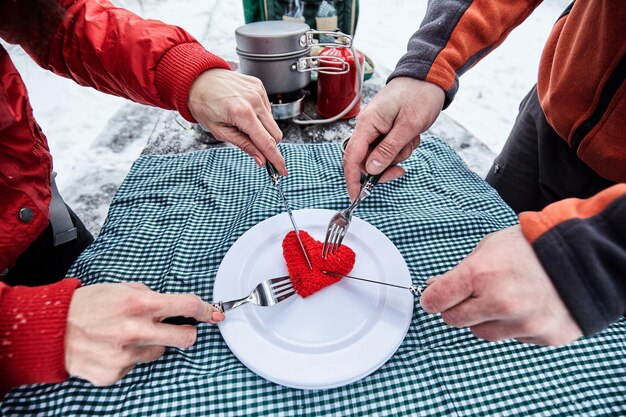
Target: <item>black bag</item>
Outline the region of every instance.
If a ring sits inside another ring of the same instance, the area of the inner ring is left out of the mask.
[[[282,20],[284,15],[289,14],[289,10],[293,10],[294,4],[300,6],[299,12],[303,17],[305,22],[313,29],[318,29],[316,21],[316,17],[324,0],[243,0],[245,20],[246,23],[269,20]],[[325,7],[329,3],[333,4],[337,15],[337,27],[330,30],[338,29],[342,32],[353,36],[357,27],[359,0],[335,0],[326,3]],[[329,30],[328,28],[320,28],[323,30]],[[325,10],[321,10],[323,16]]]

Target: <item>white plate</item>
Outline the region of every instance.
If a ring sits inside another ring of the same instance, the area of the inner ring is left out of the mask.
[[[408,291],[344,278],[340,281],[304,299],[296,295],[272,307],[246,305],[227,312],[225,321],[218,325],[225,341],[235,356],[252,371],[266,379],[285,386],[303,389],[325,389],[345,385],[365,377],[383,365],[393,354],[404,339],[412,318],[415,297]],[[265,220],[245,232],[229,250],[222,261],[216,276],[214,291],[215,300],[228,300],[245,296],[262,280],[288,274],[282,251],[282,239],[292,228],[287,214],[283,213]],[[411,285],[410,273],[402,256],[390,240],[375,227],[354,216],[344,242],[356,252],[356,261],[351,275],[407,286]],[[318,240],[323,241],[327,225],[334,212],[320,209],[296,210],[294,216],[299,227]]]

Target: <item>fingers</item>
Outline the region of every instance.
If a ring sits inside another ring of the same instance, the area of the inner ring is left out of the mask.
[[[162,346],[145,346],[141,347],[135,347],[131,348],[134,352],[132,362],[133,360],[133,364],[150,363],[160,358],[165,352],[166,348]]]
[[[211,314],[211,320],[209,320],[209,323],[214,324],[216,324],[226,319],[224,313],[216,309],[214,309],[214,310]]]
[[[514,339],[529,343],[558,346],[572,342],[582,336],[582,331],[565,305],[533,250],[523,235],[518,225],[491,234],[481,240],[473,252],[455,268],[443,275],[430,280],[420,302],[427,312],[440,313],[445,323],[457,327],[468,327],[476,337],[491,341]]]
[[[473,326],[470,329],[473,335],[478,338],[494,342],[509,339],[514,339],[523,343],[540,345],[545,346],[563,346],[576,340],[583,335],[576,329],[566,329],[560,328],[559,331],[547,331],[543,323],[535,321],[514,321],[498,320],[496,321],[490,321]]]
[[[67,326],[65,334],[65,366],[69,374],[83,378],[97,385],[110,385],[124,376],[139,362],[150,362],[161,356],[166,346],[181,348],[187,348],[195,343],[197,336],[196,326],[177,326],[160,323],[164,318],[170,316],[181,316],[192,317],[198,321],[214,323],[224,319],[224,315],[211,305],[192,294],[162,294],[154,292],[141,283],[124,283],[122,284],[97,284],[81,287],[75,291],[68,311]]]
[[[267,146],[276,150],[276,144],[282,140],[283,134],[273,117],[271,108],[271,104],[265,89],[261,81],[254,77],[246,76],[253,86],[252,88],[255,92],[256,96],[248,99],[251,107],[260,124],[254,122],[251,116],[248,116],[247,122],[242,124],[238,123],[239,119],[234,120],[234,124],[239,130],[248,134],[251,139],[257,146],[270,160],[277,168],[277,163],[271,159],[265,151],[267,150],[263,144],[264,140],[268,142]],[[246,129],[250,124],[254,124],[256,129],[256,135],[254,136]],[[269,132],[270,138],[266,138]]]
[[[211,304],[201,300],[200,298],[192,294],[157,294],[159,304],[155,322],[161,323],[165,317],[174,317],[178,316],[195,318],[198,321],[213,324],[223,321],[225,317],[223,313]]]
[[[276,140],[268,131],[260,119],[251,113],[247,113],[247,117],[235,120],[235,125],[239,130],[248,136],[256,148],[260,151],[260,155],[258,155],[263,162],[267,158],[275,167],[282,176],[287,176],[287,171],[283,157],[278,149]],[[266,124],[270,122],[264,117]],[[278,136],[282,139],[282,133]],[[275,129],[279,130],[276,124]]]
[[[393,164],[397,164],[402,162],[409,158],[414,150],[418,147],[421,141],[421,137],[419,135],[414,138],[405,146],[401,150],[397,155],[392,162]]]
[[[343,164],[346,183],[350,199],[353,200],[357,197],[360,187],[361,165],[365,161],[370,150],[370,144],[377,140],[381,134],[372,124],[364,122],[356,126],[351,138],[348,142],[344,153]]]
[[[391,130],[370,153],[365,164],[368,173],[373,174],[379,174],[397,159],[401,152],[407,153],[405,149],[410,149],[409,154],[413,151],[412,145],[415,141],[415,131],[409,127],[400,122],[395,124]],[[419,144],[419,135],[417,142]]]
[[[144,291],[143,295],[131,302],[135,305],[144,306],[144,308],[139,307],[139,314],[150,311],[159,323],[163,318],[173,316],[181,316],[193,318],[200,322],[206,322],[214,324],[225,319],[223,313],[212,305],[204,301],[197,296],[192,294],[163,294],[151,291],[145,284],[138,282],[123,283],[125,286]]]
[[[276,145],[282,138],[282,133],[272,116],[270,103],[265,88],[259,79],[231,71],[218,69],[204,71],[193,83],[189,94],[188,107],[193,117],[210,131],[219,139],[233,144],[241,148],[255,159],[260,166],[264,165],[268,159],[273,164],[281,175],[286,176],[287,172],[284,161]]]
[[[261,101],[263,106],[267,113],[272,114],[271,108],[271,104],[266,90],[261,80],[253,76],[249,76],[244,74],[239,74],[255,86],[253,87],[256,91]],[[281,137],[282,137],[282,132],[280,133]],[[279,137],[274,137],[277,138],[277,142]]]
[[[493,342],[503,340],[516,338],[525,336],[512,326],[511,323],[504,321],[495,321],[491,322],[486,322],[481,324],[475,325],[470,328],[472,334],[478,338]]]
[[[230,143],[239,148],[247,154],[253,157],[256,163],[261,167],[265,165],[266,159],[262,152],[257,148],[248,135],[231,126],[214,126],[206,126],[214,135],[218,139]]]
[[[473,292],[471,274],[462,261],[458,266],[445,274],[434,279],[430,280],[420,299],[420,303],[424,310],[430,313],[441,313],[459,304],[469,298]]]
[[[381,177],[379,181],[381,183],[383,183],[388,182],[403,176],[406,172],[405,169],[399,166],[394,166],[387,168],[387,169]]]
[[[249,155],[253,157],[258,166],[263,167],[266,163],[268,159],[274,163],[280,174],[286,177],[287,173],[284,160],[277,147],[275,142],[266,146],[266,149],[272,149],[272,151],[267,153],[277,154],[271,158],[266,157],[264,153],[252,140],[249,135],[244,132],[239,131],[237,128],[229,126],[207,126],[207,128],[220,140],[226,141],[239,148]],[[276,160],[278,157],[281,165],[277,165],[272,160]]]
[[[190,347],[195,343],[197,336],[197,329],[195,326],[185,325],[171,325],[159,323],[154,323],[145,336],[144,335],[142,346],[151,345],[173,347],[184,349]]]
[[[489,305],[485,305],[481,300],[477,300],[474,298],[469,298],[464,301],[448,309],[441,312],[442,319],[449,325],[458,328],[475,326],[482,323],[501,317],[496,310]]]
[[[138,282],[125,282],[121,284],[123,285],[140,290],[149,290],[149,289],[144,283]]]
[[[203,301],[198,296],[191,294],[167,294],[153,293],[154,315],[158,322],[167,317],[181,316],[193,318],[201,322],[209,322],[213,320],[212,316],[214,312],[220,312],[210,304]]]
[[[271,136],[274,140],[275,144],[281,142],[283,134],[278,125],[274,119],[271,112],[271,108],[268,108],[266,112],[261,112],[258,117],[263,126]],[[267,106],[270,106],[269,102],[266,97]]]
[[[407,77],[397,77],[390,81],[374,98],[359,117],[344,159],[344,167],[348,191],[352,200],[358,195],[359,183],[359,173],[357,168],[363,166],[368,174],[379,174],[391,164],[405,160],[420,143],[420,134],[428,129],[439,115],[445,99],[445,92],[436,85]],[[381,134],[387,135],[367,156],[366,144],[370,144]]]
[[[372,148],[370,143],[365,144],[362,142],[355,141],[355,145],[351,145],[352,139],[347,144],[344,160],[344,172],[349,195],[352,201],[356,198],[359,192],[361,184],[360,183],[361,172],[366,172],[370,173],[365,167],[363,162],[369,154]],[[378,182],[385,183],[403,176],[406,172],[404,168],[397,166],[388,166]],[[419,136],[416,143],[415,141],[404,147],[400,153],[396,157],[393,162],[395,164],[403,161],[409,157],[414,148],[418,146],[419,142]],[[375,142],[380,136],[374,139]]]

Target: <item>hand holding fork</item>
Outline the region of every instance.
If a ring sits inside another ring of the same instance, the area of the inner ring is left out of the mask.
[[[245,297],[238,299],[227,301],[220,301],[212,305],[224,313],[245,304],[251,303],[260,306],[271,306],[283,301],[292,296],[296,293],[289,276],[284,276],[275,278],[268,279],[260,283]],[[176,316],[166,318],[161,322],[169,324],[184,325],[184,324],[195,325],[199,323],[194,319],[189,317]]]
[[[331,219],[329,223],[322,251],[322,255],[324,258],[336,251],[341,244],[349,226],[352,218],[352,213],[359,205],[362,201],[370,195],[374,187],[378,182],[386,170],[376,175],[369,174],[362,185],[359,194],[356,199],[352,202],[348,208],[338,211]],[[342,142],[342,150],[344,152],[351,137],[349,137]],[[382,135],[370,146],[375,146],[383,140],[384,135]]]

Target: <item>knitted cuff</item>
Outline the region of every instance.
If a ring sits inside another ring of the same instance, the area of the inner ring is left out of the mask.
[[[193,82],[201,73],[209,69],[216,68],[231,69],[228,63],[221,58],[209,52],[198,43],[184,43],[170,49],[159,62],[156,73],[156,85],[160,95],[165,102],[180,113],[184,118],[192,123],[196,122],[188,109],[187,103],[190,89]]]
[[[65,369],[65,337],[68,311],[74,290],[81,285],[79,279],[69,278],[50,285],[35,287],[16,286],[12,287],[0,283],[0,376],[0,396],[14,386],[36,383],[55,383],[67,379],[68,375]]]

